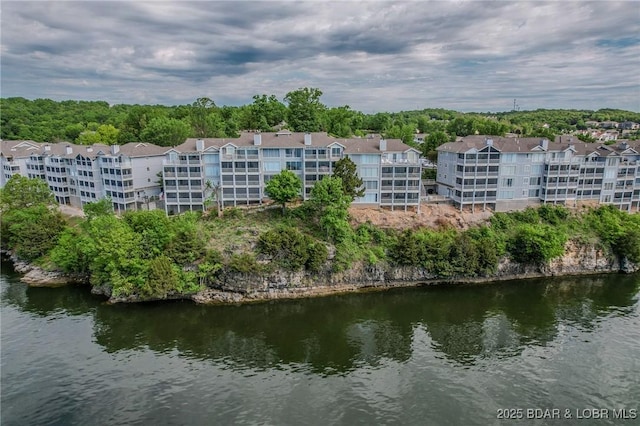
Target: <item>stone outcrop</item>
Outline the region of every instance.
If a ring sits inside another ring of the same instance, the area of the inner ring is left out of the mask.
[[[620,260],[597,245],[569,241],[563,256],[545,265],[526,265],[513,262],[505,257],[500,261],[495,274],[483,277],[454,277],[443,279],[429,273],[422,267],[400,267],[382,263],[375,265],[369,265],[361,262],[346,271],[334,272],[328,270],[316,275],[303,272],[276,271],[271,273],[255,274],[223,272],[212,286],[192,295],[169,295],[161,300],[174,299],[191,299],[197,303],[226,304],[242,303],[267,300],[309,297],[374,289],[429,285],[445,283],[479,283],[495,281],[550,276],[591,274],[617,272],[640,272],[640,265],[632,263],[625,259]],[[29,285],[38,286],[51,286],[62,285],[72,282],[87,282],[87,277],[73,276],[57,271],[47,271],[24,262],[11,255],[15,270],[25,274],[21,280]],[[148,301],[137,296],[114,297],[109,287],[92,287],[92,293],[105,296],[113,303]]]
[[[69,274],[56,270],[46,270],[36,265],[24,261],[20,259],[13,253],[4,250],[1,255],[8,257],[12,262],[14,271],[25,275],[21,276],[21,281],[31,286],[38,287],[55,287],[75,283],[83,283],[87,282],[87,277],[83,275],[73,274]]]
[[[198,303],[240,303],[263,300],[309,297],[371,289],[431,285],[446,283],[476,283],[550,276],[592,274],[618,272],[636,272],[640,270],[640,265],[633,264],[625,259],[621,262],[616,257],[597,246],[570,241],[567,245],[563,256],[545,265],[526,265],[513,262],[506,257],[501,260],[495,274],[483,277],[454,277],[446,279],[439,278],[419,267],[397,267],[384,264],[375,265],[357,264],[348,270],[337,273],[326,272],[319,277],[300,272],[290,272],[280,271],[268,274],[257,274],[225,273],[221,275],[213,288],[208,288],[191,297]]]

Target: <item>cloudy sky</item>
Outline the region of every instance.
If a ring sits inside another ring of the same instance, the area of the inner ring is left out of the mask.
[[[1,56],[1,97],[102,100],[112,103],[186,104],[206,95],[220,105],[251,104],[253,94],[274,94],[281,100],[287,92],[302,87],[317,87],[323,91],[322,102],[330,106],[348,105],[366,113],[439,107],[464,111],[504,111],[512,109],[514,98],[521,109],[552,108],[618,108],[640,111],[640,3],[632,1],[569,2],[479,1],[424,2],[344,2],[206,1],[188,2],[88,1],[14,2],[3,0],[0,6]]]

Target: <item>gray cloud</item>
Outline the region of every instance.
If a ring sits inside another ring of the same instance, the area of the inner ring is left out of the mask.
[[[633,2],[363,2],[167,2],[22,2],[3,1],[0,18],[2,96],[45,97],[56,99],[100,99],[115,103],[191,103],[196,97],[209,96],[219,104],[236,105],[249,103],[253,94],[268,93],[283,98],[288,91],[307,86],[323,89],[323,101],[330,106],[349,104],[352,108],[369,112],[435,107],[481,111],[510,109],[515,97],[523,109],[548,108],[596,108],[611,107],[640,111],[640,81],[637,71],[640,54],[640,13]]]

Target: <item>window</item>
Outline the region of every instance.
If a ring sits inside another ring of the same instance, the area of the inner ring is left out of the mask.
[[[363,169],[359,172],[361,178],[370,177],[378,177],[379,173],[377,168],[362,168]]]
[[[380,157],[376,155],[362,155],[361,158],[361,164],[377,164],[379,163],[379,159]]]
[[[279,172],[280,170],[280,162],[278,161],[264,161],[263,164],[263,170],[266,172]]]
[[[339,157],[341,154],[341,148],[339,147],[333,147],[331,150],[331,156],[335,157]]]
[[[513,199],[514,197],[514,191],[510,190],[501,190],[503,191],[499,191],[499,198],[502,199]]]
[[[265,158],[279,158],[280,156],[280,150],[278,149],[268,148],[262,150],[264,159]]]
[[[364,184],[366,190],[373,190],[378,189],[378,181],[365,181]]]
[[[516,173],[516,167],[515,165],[513,166],[502,166],[501,169],[501,174],[504,175],[515,175]]]
[[[613,184],[612,182],[608,182],[604,184],[604,190],[612,190],[613,188]]]
[[[512,187],[513,185],[513,178],[503,178],[502,181],[502,186],[507,187]]]
[[[503,154],[502,157],[502,162],[505,163],[515,163],[516,161],[516,154]]]
[[[285,156],[288,158],[297,158],[302,156],[302,149],[292,149],[290,148],[285,150]]]
[[[289,170],[295,170],[293,171],[301,170],[302,168],[302,163],[298,161],[287,161],[286,164],[286,169]]]
[[[376,203],[378,200],[378,194],[374,193],[368,193],[370,194],[365,194],[363,201],[369,203]]]

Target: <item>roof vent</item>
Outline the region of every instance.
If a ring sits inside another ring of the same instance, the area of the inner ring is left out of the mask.
[[[308,146],[312,145],[312,137],[310,133],[305,133],[304,138],[304,144]]]
[[[197,139],[196,142],[196,150],[200,152],[204,150],[204,140],[202,139]]]
[[[493,146],[493,139],[489,138],[487,138],[485,142],[486,142],[486,146],[490,146],[489,147]]]
[[[261,145],[261,135],[260,133],[256,133],[255,135],[254,133],[254,145],[257,146]]]
[[[120,146],[118,145],[111,145],[110,150],[112,155],[115,155],[120,152]]]
[[[70,145],[66,145],[66,153],[67,155],[72,154],[73,150],[72,146]]]
[[[387,149],[387,141],[384,139],[380,139],[380,142],[379,147],[380,151],[386,151]]]

